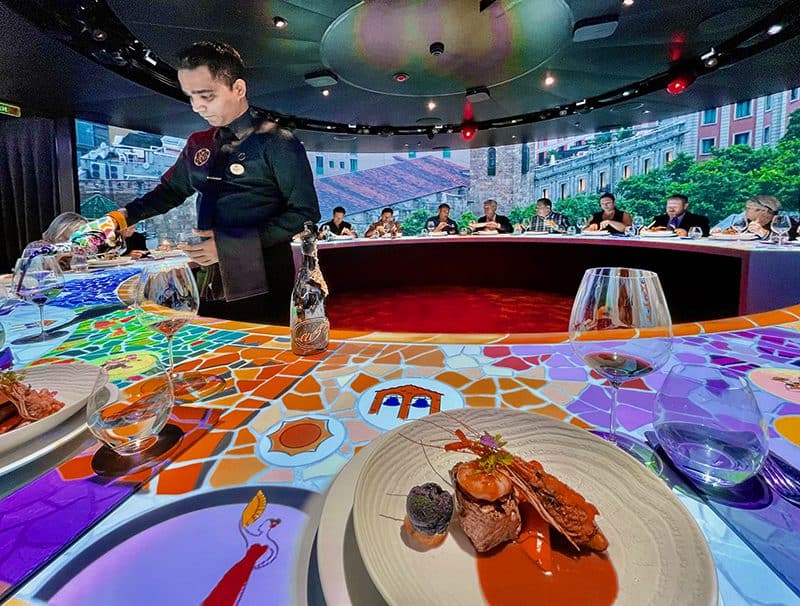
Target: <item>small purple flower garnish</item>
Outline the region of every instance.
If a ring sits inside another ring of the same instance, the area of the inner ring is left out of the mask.
[[[500,445],[497,438],[492,436],[485,432],[480,438],[480,443],[485,446],[494,450],[500,449]]]

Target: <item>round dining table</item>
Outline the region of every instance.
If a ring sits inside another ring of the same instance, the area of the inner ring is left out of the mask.
[[[0,453],[0,599],[13,604],[101,605],[118,604],[378,604],[382,601],[361,561],[349,519],[358,471],[371,446],[386,432],[434,412],[465,408],[519,410],[546,416],[586,431],[609,426],[610,386],[574,355],[566,333],[518,334],[454,334],[357,332],[332,328],[329,348],[316,356],[298,357],[292,353],[288,328],[199,317],[174,335],[175,370],[210,373],[224,379],[224,389],[210,396],[176,404],[169,422],[177,436],[173,446],[153,460],[114,467],[98,465],[100,444],[88,431],[82,415],[49,431],[36,448]],[[781,267],[800,259],[800,249],[775,250],[761,244],[629,241],[608,238],[608,261],[623,253],[681,273],[691,288],[705,289],[691,263],[721,264],[739,282],[723,295],[728,317],[675,323],[671,360],[661,369],[624,385],[619,394],[619,430],[655,446],[652,430],[654,400],[671,366],[681,362],[717,366],[749,380],[768,428],[770,451],[796,469],[800,466],[800,305],[788,305],[780,292],[798,287],[764,270],[770,257]],[[164,336],[140,325],[130,304],[144,261],[67,276],[65,288],[45,309],[46,327],[55,337],[43,344],[11,346],[16,368],[85,362],[105,368],[119,399],[131,399],[163,385]],[[725,498],[700,491],[670,465],[649,466],[688,510],[709,546],[716,569],[720,605],[800,604],[800,506],[760,483],[758,491]],[[396,275],[433,254],[476,261],[512,251],[531,262],[529,275],[544,275],[545,269],[573,276],[598,252],[599,240],[579,237],[484,237],[323,243],[319,255],[332,287],[348,288],[348,276],[393,259]],[[35,318],[25,304],[1,316],[9,342],[35,329]],[[252,536],[242,530],[255,518],[265,520],[256,533],[268,552],[254,550]],[[663,253],[678,251],[681,262],[668,265]],[[765,299],[775,303],[764,312]]]

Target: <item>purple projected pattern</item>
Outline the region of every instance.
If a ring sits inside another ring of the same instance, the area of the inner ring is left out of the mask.
[[[99,445],[95,445],[0,501],[0,598],[39,569],[120,504],[143,484],[206,433],[218,419],[220,412],[197,408],[176,407],[170,418],[171,423],[180,427],[184,432],[181,442],[163,459],[156,464],[131,476],[111,479],[99,477],[91,472],[91,460]]]
[[[48,601],[57,605],[105,606],[112,603],[138,605],[152,603],[175,604],[202,604],[226,574],[245,554],[244,543],[237,527],[243,508],[243,504],[227,504],[188,512],[156,524],[122,541],[105,553],[94,553],[96,558],[53,596]],[[277,556],[269,564],[251,571],[238,604],[292,604],[293,579],[298,546],[307,517],[304,513],[288,506],[269,503],[263,516],[280,519],[280,523],[271,530],[270,537],[278,547]],[[270,496],[268,487],[265,492],[268,501]]]

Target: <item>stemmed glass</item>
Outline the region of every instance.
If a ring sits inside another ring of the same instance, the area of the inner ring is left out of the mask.
[[[790,229],[791,225],[789,217],[785,214],[780,213],[774,216],[771,223],[771,230],[778,235],[778,245],[783,246],[784,237]]]
[[[433,221],[428,221],[426,224],[426,234],[424,235],[429,235],[433,233],[436,227]]]
[[[6,336],[5,328],[1,318],[11,312],[18,302],[18,299],[12,297],[5,285],[0,284],[0,371],[9,368],[13,365],[13,358],[11,354],[10,348],[4,348]]]
[[[703,238],[703,231],[701,227],[697,226],[692,226],[688,231],[688,237],[695,240]]]
[[[60,334],[49,334],[45,332],[44,313],[44,306],[58,295],[64,289],[64,277],[58,261],[55,255],[41,254],[36,256],[24,257],[16,265],[13,278],[13,291],[19,298],[31,303],[35,303],[39,307],[40,317],[40,331],[37,335],[33,335],[15,340],[13,344],[25,344],[40,343],[61,336]]]
[[[167,340],[167,354],[166,377],[169,388],[179,400],[199,399],[217,392],[224,387],[224,381],[219,377],[197,373],[189,373],[176,376],[174,372],[173,338],[180,329],[196,317],[199,307],[199,292],[192,272],[188,265],[179,261],[166,261],[147,266],[143,269],[135,296],[134,307],[137,318],[141,325],[164,335]]]
[[[731,227],[740,235],[747,230],[748,222],[745,215],[739,215],[732,221]]]
[[[635,235],[639,234],[645,222],[643,217],[639,215],[633,216],[633,226],[635,230]]]
[[[644,447],[635,439],[617,434],[617,401],[619,387],[626,381],[642,377],[659,368],[669,359],[672,339],[672,325],[667,303],[658,276],[654,272],[640,269],[603,267],[586,270],[573,304],[569,326],[569,339],[574,350],[585,363],[608,380],[612,387],[609,431],[595,431],[598,435],[616,444],[634,456]]]

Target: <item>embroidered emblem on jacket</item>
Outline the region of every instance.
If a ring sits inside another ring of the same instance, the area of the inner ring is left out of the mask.
[[[201,166],[205,164],[209,160],[211,153],[208,148],[201,148],[195,153],[193,161],[196,166]]]

